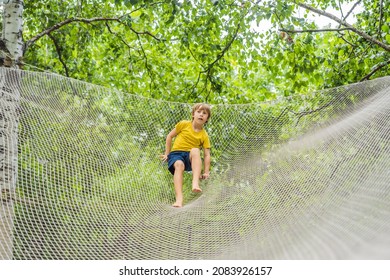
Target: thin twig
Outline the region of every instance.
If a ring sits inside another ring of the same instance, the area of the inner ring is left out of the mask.
[[[338,3],[340,11],[341,17],[344,21],[345,19],[343,13],[342,5],[341,4],[340,0],[338,2]]]
[[[328,107],[333,104],[336,100],[334,99],[329,102],[321,106],[316,109],[315,109],[308,111],[298,112],[300,113],[292,112],[297,115],[298,115],[298,120],[297,118],[296,127],[300,121],[302,117],[321,111],[323,109]]]
[[[360,4],[362,0],[360,0],[356,2],[352,7],[347,14],[343,19],[345,21],[350,15],[351,13],[352,15],[353,10]]]
[[[341,39],[352,47],[354,48],[357,47],[356,45],[351,42],[349,42],[346,38],[345,40],[344,34],[340,33],[339,32],[340,36]]]
[[[119,34],[111,30],[111,28],[108,22],[106,22],[106,26],[108,31],[112,34],[120,39],[122,43],[124,43],[129,49],[133,48],[121,37],[123,36],[117,35]]]
[[[390,65],[390,60],[389,59],[388,61],[378,64],[372,71],[361,79],[360,82],[367,80],[369,80],[372,75],[383,68],[388,65]]]

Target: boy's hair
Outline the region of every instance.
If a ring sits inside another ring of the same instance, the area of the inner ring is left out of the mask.
[[[209,105],[205,103],[199,103],[195,104],[192,108],[192,113],[191,111],[192,118],[193,120],[193,116],[196,110],[197,111],[198,109],[202,109],[206,111],[208,115],[208,117],[206,122],[206,124],[209,119],[210,119],[211,115],[211,109],[210,105]]]

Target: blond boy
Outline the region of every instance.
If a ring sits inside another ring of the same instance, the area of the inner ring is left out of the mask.
[[[211,158],[210,151],[211,147],[209,137],[204,127],[211,115],[210,105],[199,102],[192,107],[192,121],[180,121],[170,133],[166,136],[166,146],[164,155],[162,155],[162,159],[168,162],[168,168],[174,177],[174,184],[176,199],[175,203],[171,206],[176,207],[183,207],[183,177],[184,171],[192,171],[192,191],[195,192],[203,192],[202,191],[199,185],[199,180],[209,178],[209,174]],[[201,174],[202,168],[201,149],[203,148],[204,152],[204,172]],[[175,137],[175,140],[172,147],[172,142]]]

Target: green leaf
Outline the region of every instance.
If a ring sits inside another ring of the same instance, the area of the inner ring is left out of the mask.
[[[390,34],[387,34],[385,37],[386,40],[389,45],[390,43]]]
[[[168,24],[172,23],[173,22],[175,18],[174,14],[173,13],[165,23]]]

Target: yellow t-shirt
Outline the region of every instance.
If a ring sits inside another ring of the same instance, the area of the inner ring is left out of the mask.
[[[195,132],[192,126],[192,121],[181,121],[175,125],[176,130],[177,134],[171,151],[189,151],[193,148],[203,148],[207,149],[211,147],[209,137],[204,127],[200,132]]]

